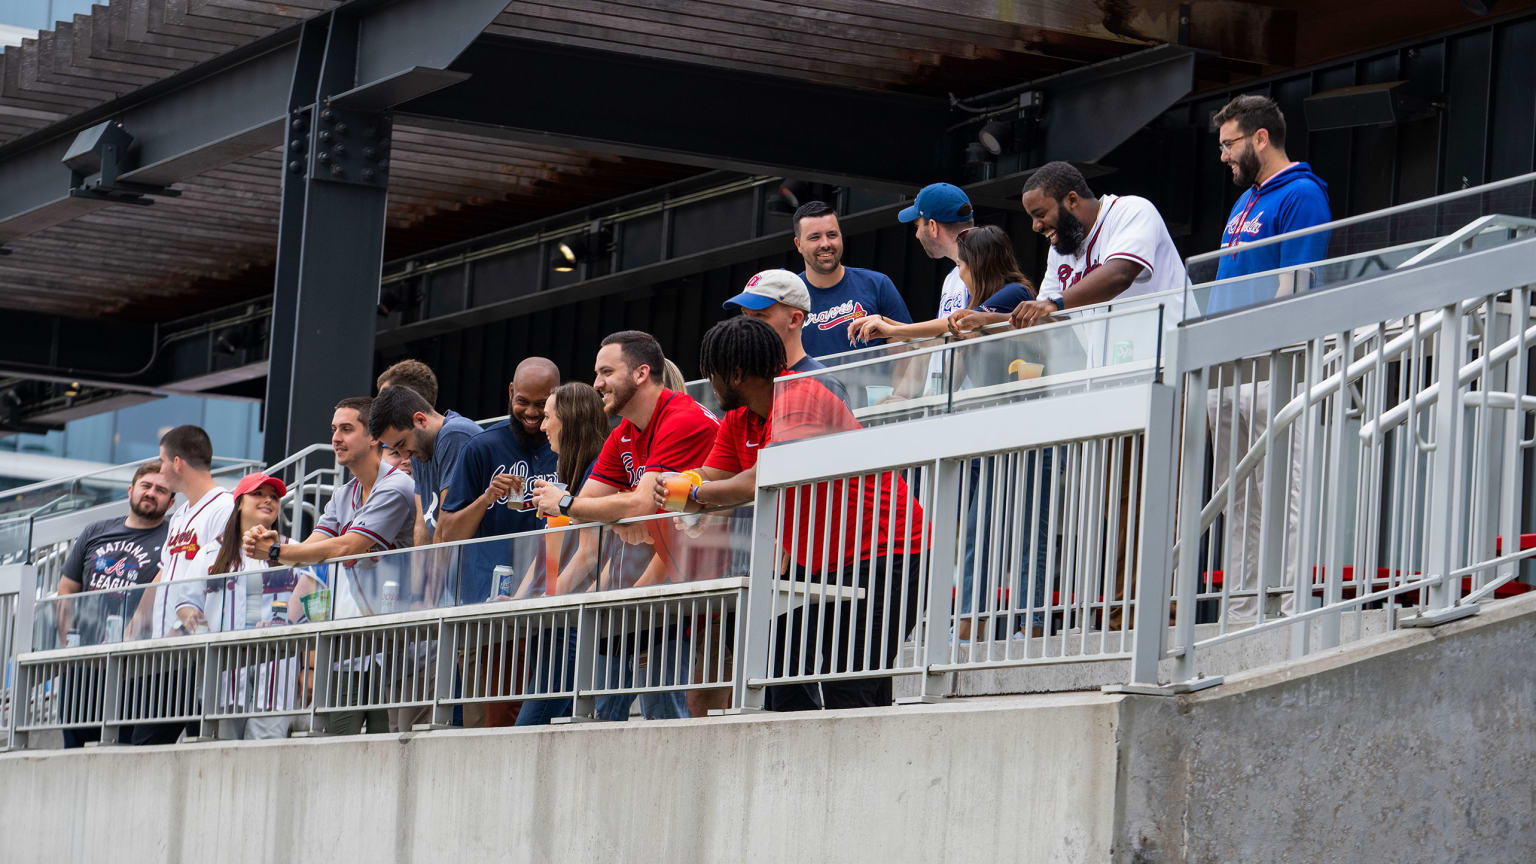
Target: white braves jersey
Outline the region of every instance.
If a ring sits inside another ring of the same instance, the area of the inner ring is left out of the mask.
[[[1119,258],[1138,264],[1143,268],[1130,287],[1119,295],[1120,300],[1186,287],[1187,279],[1183,263],[1160,215],[1151,201],[1137,196],[1105,195],[1101,197],[1098,218],[1090,228],[1077,255],[1065,256],[1051,246],[1039,293],[1042,298],[1070,295],[1071,287],[1109,260]]]
[[[941,295],[936,317],[940,319],[946,318],[954,311],[969,307],[969,292],[960,276],[959,266],[955,266],[945,277],[941,290]],[[943,366],[942,354],[936,353],[930,358],[929,381],[934,382],[936,376],[942,376]]]
[[[169,516],[167,538],[162,547],[160,568],[158,579],[159,583],[172,583],[175,579],[207,574],[196,566],[196,560],[204,547],[217,543],[233,510],[234,500],[229,491],[215,487],[196,502],[185,501]],[[177,592],[162,587],[157,592],[152,618],[152,636],[158,638],[176,628],[179,622],[175,610],[178,599]]]
[[[1184,265],[1158,211],[1149,200],[1136,196],[1105,195],[1101,196],[1099,212],[1076,255],[1067,256],[1050,247],[1039,294],[1043,298],[1063,296],[1070,298],[1073,286],[1111,259],[1125,259],[1143,267],[1128,289],[1119,294],[1111,308],[1104,307],[1077,313],[1078,317],[1123,310],[1127,301],[1135,305],[1135,298],[1177,289],[1177,293],[1153,302],[1163,307],[1163,328],[1175,326],[1184,316],[1184,289],[1188,282]],[[1140,316],[1113,320],[1108,328],[1087,325],[1072,328],[1087,353],[1089,367],[1094,368],[1134,361],[1154,360],[1158,341],[1155,323]]]

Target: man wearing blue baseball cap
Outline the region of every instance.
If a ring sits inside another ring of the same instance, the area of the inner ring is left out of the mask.
[[[955,264],[943,281],[936,319],[943,320],[955,311],[969,308],[969,293],[960,275],[957,239],[962,232],[975,226],[973,207],[967,194],[956,185],[940,182],[924,187],[910,206],[899,212],[898,218],[901,223],[915,223],[915,235],[926,254],[932,259],[948,259]],[[936,354],[930,361],[929,375],[942,374],[942,360]]]

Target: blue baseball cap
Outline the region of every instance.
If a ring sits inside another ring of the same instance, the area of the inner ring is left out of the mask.
[[[941,182],[924,187],[918,194],[912,205],[899,212],[898,218],[901,223],[908,223],[914,221],[920,217],[945,223],[962,222],[972,219],[972,205],[966,193],[958,187],[948,183]]]

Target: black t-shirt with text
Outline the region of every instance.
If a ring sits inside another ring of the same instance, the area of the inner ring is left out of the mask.
[[[81,591],[111,590],[149,583],[158,573],[162,546],[167,536],[168,523],[164,522],[152,529],[130,529],[121,517],[90,524],[74,541],[66,558],[62,577],[78,581]],[[107,615],[121,615],[125,621],[133,615],[143,591],[123,591],[74,601],[73,629],[79,632],[81,645],[99,644],[104,634]]]

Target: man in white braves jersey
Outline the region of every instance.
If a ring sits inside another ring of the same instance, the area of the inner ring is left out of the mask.
[[[152,584],[157,586],[186,577],[195,570],[194,561],[204,546],[220,537],[233,510],[233,496],[214,482],[211,476],[212,444],[206,432],[197,426],[183,425],[171,429],[160,440],[161,471],[169,489],[184,500],[169,518],[166,539],[162,546],[159,570]],[[125,631],[125,638],[137,638],[146,628],[145,616],[154,638],[183,633],[175,608],[176,598],[169,588],[148,588],[148,602],[142,602]],[[180,722],[134,725],[130,742],[136,745],[175,743],[184,727]],[[184,685],[178,672],[166,672],[150,688],[162,693],[175,692]]]
[[[169,430],[160,441],[162,472],[168,487],[184,501],[169,517],[166,541],[162,546],[159,572],[153,582],[157,585],[174,581],[192,570],[192,563],[203,547],[220,536],[233,508],[233,498],[228,491],[218,486],[211,476],[212,444],[206,432],[198,426],[184,425]],[[172,592],[152,589],[152,603],[141,603],[128,632],[137,634],[142,632],[147,614],[153,638],[181,634],[180,622],[175,613]]]
[[[301,543],[281,543],[277,531],[254,526],[243,538],[244,553],[273,566],[317,563],[329,559],[411,546],[415,521],[414,484],[409,475],[392,466],[382,467],[379,443],[368,430],[372,400],[367,397],[352,397],[337,403],[332,420],[332,443],[338,464],[352,472],[353,478],[335,490],[312,534]],[[331,565],[333,617],[340,618],[384,612],[383,582],[408,571],[407,562],[399,556],[384,560],[356,559]],[[353,678],[347,685],[366,698],[380,687],[381,663],[371,654],[343,659],[336,666]],[[337,712],[328,716],[326,730],[333,734],[356,734],[366,721],[369,733],[388,731],[386,710]],[[303,576],[291,594],[298,603],[316,587]]]

